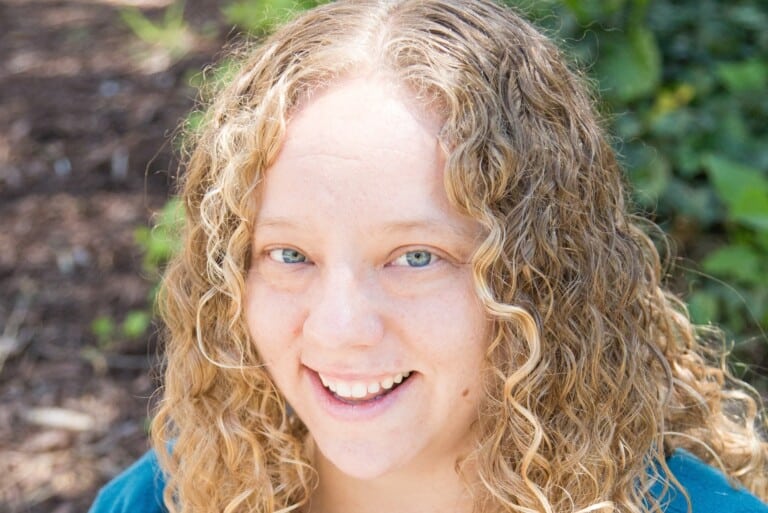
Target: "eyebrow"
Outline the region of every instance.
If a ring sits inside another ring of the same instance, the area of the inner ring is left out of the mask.
[[[475,239],[479,234],[473,230],[460,227],[455,224],[432,218],[425,218],[423,219],[397,219],[385,222],[376,229],[378,233],[388,234],[397,232],[424,231],[444,233],[462,238]],[[275,216],[258,219],[255,226],[255,230],[269,228],[311,229],[303,221],[281,216]]]
[[[436,219],[420,219],[416,220],[397,220],[386,223],[381,229],[384,233],[416,231],[445,232],[461,238],[474,238],[478,235],[473,231],[469,229],[465,229],[451,223]]]
[[[256,230],[273,227],[280,228],[298,228],[305,227],[304,224],[287,217],[278,216],[274,217],[258,218],[255,225]]]

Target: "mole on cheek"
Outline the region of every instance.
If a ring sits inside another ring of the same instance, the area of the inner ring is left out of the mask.
[[[462,393],[462,397],[466,397],[469,393],[469,389],[464,389]]]

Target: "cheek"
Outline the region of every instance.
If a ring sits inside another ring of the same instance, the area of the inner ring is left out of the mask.
[[[301,323],[301,308],[295,296],[275,289],[270,285],[249,274],[246,286],[246,319],[250,334],[264,362],[268,364],[273,364],[281,357],[288,356],[292,347],[292,341],[296,339],[300,331]]]
[[[474,374],[484,357],[489,341],[490,325],[483,308],[470,287],[448,286],[427,297],[414,298],[404,303],[400,310],[399,317],[404,330],[408,332],[410,339],[424,351],[432,354],[435,361],[439,360],[445,365],[459,366],[468,373]]]

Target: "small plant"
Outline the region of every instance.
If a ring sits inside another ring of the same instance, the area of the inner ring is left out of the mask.
[[[179,233],[184,219],[183,206],[179,198],[170,198],[158,214],[152,227],[141,226],[134,231],[134,240],[143,252],[143,269],[149,274],[151,279],[159,278],[161,268],[173,255],[178,250],[180,243]]]
[[[154,283],[148,299],[150,304],[154,304],[157,288],[163,267],[178,249],[180,242],[179,232],[183,223],[183,206],[178,199],[172,197],[164,206],[158,214],[152,227],[140,227],[135,230],[134,237],[143,254],[143,269],[149,279]],[[103,361],[99,354],[112,349],[116,342],[123,340],[137,340],[146,335],[152,323],[152,307],[132,310],[119,323],[114,317],[107,315],[100,315],[91,322],[91,331],[97,341],[97,347],[86,352],[85,357],[95,362]],[[101,369],[104,364],[94,364]]]
[[[101,315],[92,321],[91,326],[91,333],[97,337],[97,345],[100,350],[109,350],[114,343],[116,330],[114,320],[111,316]]]
[[[326,2],[322,0],[264,0],[260,1],[246,0],[239,0],[229,4],[222,9],[227,21],[238,26],[250,34],[263,35],[290,18],[298,11],[307,9]]]
[[[123,21],[133,32],[137,37],[147,44],[160,50],[165,54],[170,62],[175,62],[184,56],[192,49],[195,37],[192,30],[183,17],[185,1],[177,0],[166,9],[161,20],[156,22],[151,20],[137,8],[132,7],[121,9],[120,16]]]
[[[136,340],[143,336],[147,331],[151,324],[152,317],[149,311],[143,310],[132,310],[127,313],[121,324],[117,324],[114,318],[106,315],[102,315],[93,320],[91,324],[91,331],[96,336],[98,349],[102,351],[106,351],[110,350],[116,341],[120,339]]]
[[[192,72],[187,75],[187,81],[190,86],[198,91],[199,100],[202,105],[207,105],[216,94],[229,83],[239,69],[238,63],[233,58],[227,58],[213,66],[207,67],[201,71]],[[204,125],[206,114],[205,110],[199,109],[189,113],[183,121],[181,132],[174,142],[178,148],[184,148],[188,137],[198,134]]]

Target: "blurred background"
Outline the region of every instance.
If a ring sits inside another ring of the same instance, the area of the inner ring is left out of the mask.
[[[229,40],[261,36],[292,11],[317,4],[312,0],[0,0],[0,512],[85,512],[98,488],[146,450],[153,394],[158,384],[153,368],[160,350],[152,308],[157,280],[177,241],[173,234],[181,216],[172,195],[177,176],[181,126],[193,131],[199,119],[195,100],[207,97],[226,79],[229,67],[220,50]],[[545,0],[522,2],[509,0],[554,38],[591,80],[634,191],[636,209],[660,225],[670,237],[670,248],[660,245],[669,262],[669,285],[687,302],[695,322],[722,325],[732,350],[731,367],[766,398],[768,389],[768,126],[768,10],[765,0]]]

